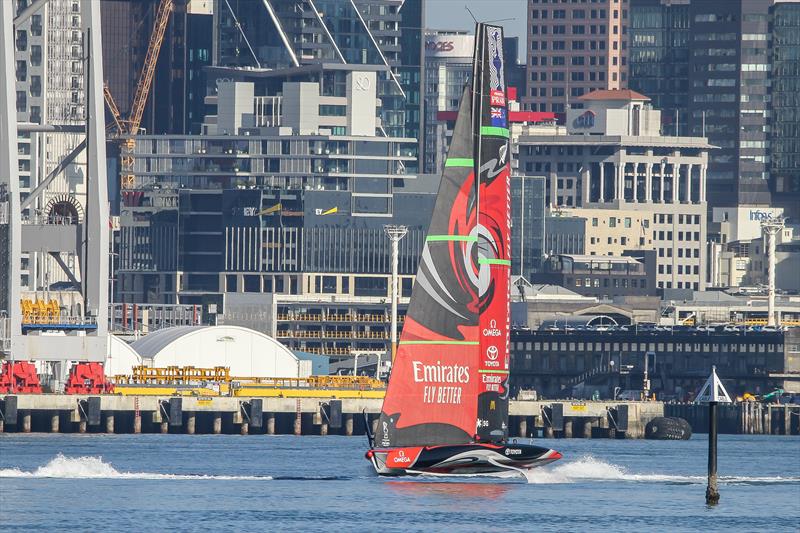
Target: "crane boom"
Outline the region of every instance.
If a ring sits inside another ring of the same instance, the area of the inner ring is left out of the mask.
[[[141,74],[137,86],[130,114],[128,130],[130,134],[136,134],[140,126],[145,106],[154,76],[158,58],[173,5],[173,0],[160,0],[154,22],[153,30],[151,34]]]

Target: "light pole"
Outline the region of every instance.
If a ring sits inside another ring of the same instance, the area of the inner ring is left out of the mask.
[[[397,312],[398,288],[399,241],[407,234],[407,226],[399,225],[384,225],[384,231],[390,239],[392,244],[392,276],[391,299],[391,327],[390,340],[391,346],[390,350],[391,360],[393,363],[396,354],[397,336]]]
[[[775,272],[776,260],[775,256],[776,250],[776,239],[778,234],[783,230],[786,220],[782,217],[768,217],[761,222],[761,227],[768,241],[768,319],[767,326],[774,326],[780,325],[780,319],[776,317],[775,306]]]

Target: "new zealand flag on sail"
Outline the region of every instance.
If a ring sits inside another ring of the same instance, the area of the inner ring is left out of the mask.
[[[491,107],[490,110],[491,125],[494,127],[498,127],[505,128],[507,124],[506,119],[506,109],[499,107]]]

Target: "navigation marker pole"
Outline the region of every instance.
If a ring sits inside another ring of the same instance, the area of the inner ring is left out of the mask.
[[[397,339],[397,301],[399,296],[398,283],[399,242],[407,234],[407,226],[399,225],[384,225],[384,231],[390,239],[392,244],[392,276],[391,299],[391,332],[390,341],[391,345],[390,352],[391,362],[393,363],[396,355]]]
[[[731,403],[730,397],[716,374],[716,367],[712,365],[712,372],[693,403],[708,403],[709,407],[709,430],[708,461],[708,483],[706,493],[706,505],[716,505],[719,501],[720,496],[718,491],[717,482],[717,435],[718,431],[717,422],[717,403]]]

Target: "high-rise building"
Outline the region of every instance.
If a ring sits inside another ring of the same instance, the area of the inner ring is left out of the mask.
[[[631,0],[629,18],[629,87],[649,96],[654,107],[662,111],[662,135],[688,135],[689,123],[686,114],[686,106],[689,96],[690,13],[688,0],[683,2],[658,0]]]
[[[424,95],[419,92],[422,87],[424,57],[421,30],[424,25],[423,0],[356,0],[349,2],[338,0],[273,0],[269,2],[258,2],[247,0],[216,0],[214,7],[214,65],[218,67],[245,67],[252,70],[294,68],[307,73],[310,66],[322,67],[333,83],[344,86],[347,72],[369,65],[380,73],[377,79],[382,131],[390,137],[417,137],[418,145],[413,149],[414,160],[408,166],[408,170],[416,170],[416,155],[421,152]]]
[[[800,216],[800,174],[797,169],[800,134],[796,125],[800,106],[797,95],[798,81],[797,43],[800,32],[800,6],[792,0],[630,0],[630,88],[649,94],[662,109],[663,133],[708,137],[710,143],[718,147],[709,157],[708,182],[709,207],[759,206],[782,205],[791,216]]]
[[[771,155],[770,182],[773,195],[773,203],[784,206],[793,223],[800,219],[800,160],[800,2],[777,2],[772,9],[771,27],[772,31],[772,95]]]
[[[512,274],[522,276],[529,280],[533,280],[532,276],[541,266],[544,255],[545,225],[545,184],[546,180],[544,176],[527,176],[513,175],[511,179],[512,217],[511,247],[512,253]]]
[[[578,97],[593,90],[623,88],[627,86],[627,51],[628,1],[607,0],[572,2],[548,2],[544,0],[529,0],[528,9],[527,93],[520,100],[526,110],[564,113],[568,105],[580,107]]]

